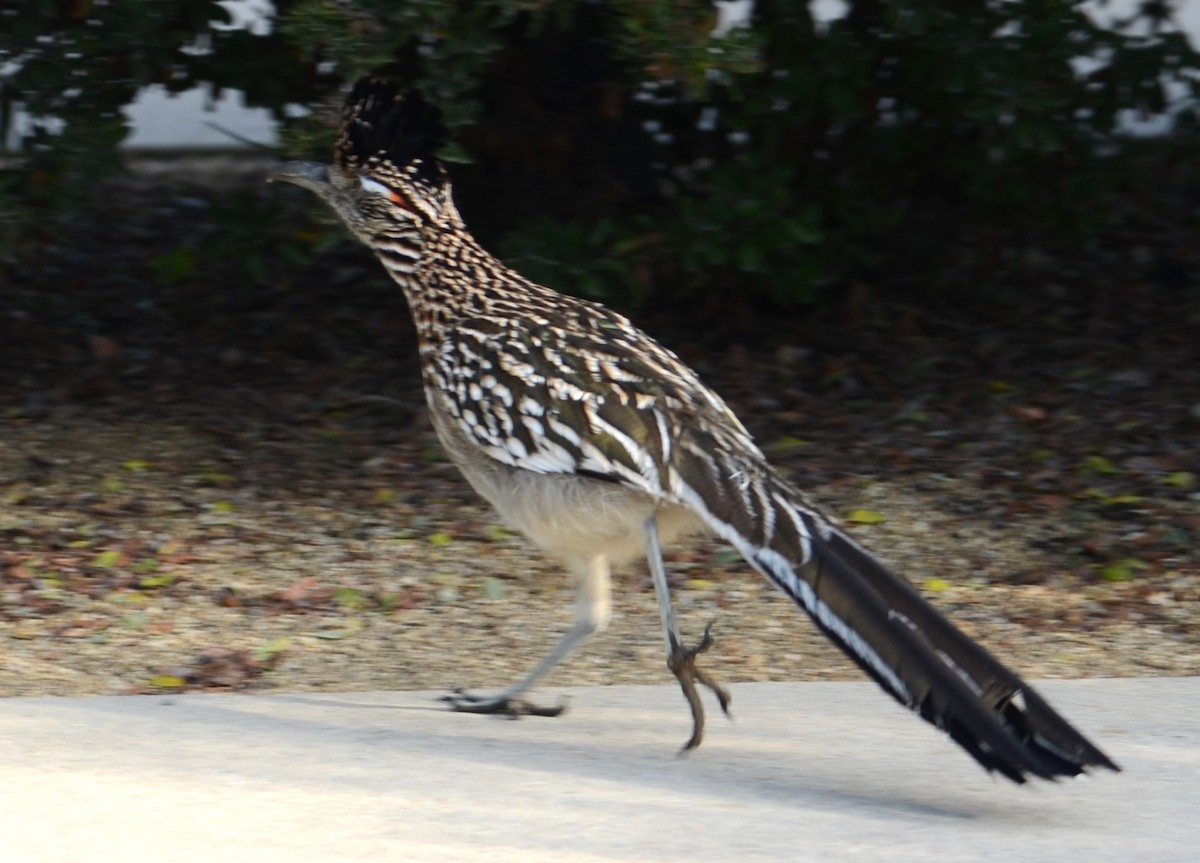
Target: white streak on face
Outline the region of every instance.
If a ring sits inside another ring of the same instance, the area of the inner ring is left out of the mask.
[[[363,190],[368,192],[386,197],[391,196],[391,190],[383,184],[368,177],[360,177],[360,182]]]

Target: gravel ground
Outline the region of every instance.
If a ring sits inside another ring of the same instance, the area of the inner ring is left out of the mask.
[[[288,436],[258,428],[233,441],[209,427],[113,416],[10,425],[0,455],[0,575],[0,695],[70,695],[206,688],[322,690],[494,687],[508,683],[547,651],[571,620],[572,590],[560,570],[506,531],[437,453],[431,433],[415,427],[411,438],[386,447],[301,427]],[[917,583],[970,634],[1028,677],[1200,675],[1200,576],[1175,571],[1156,580],[1081,583],[1068,560],[1044,541],[1056,530],[1042,519],[1027,518],[1005,525],[962,515],[954,505],[979,495],[969,482],[943,477],[933,482],[862,478],[813,491],[836,514],[862,507],[888,516],[886,523],[856,526],[856,534]],[[726,681],[858,678],[859,672],[783,597],[716,543],[698,540],[672,551],[670,563],[683,630],[696,636],[713,619],[718,642],[706,665]],[[667,682],[653,590],[643,567],[619,574],[613,624],[547,680],[545,685]]]

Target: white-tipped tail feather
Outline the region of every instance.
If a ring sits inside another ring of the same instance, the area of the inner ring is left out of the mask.
[[[909,582],[889,571],[881,562],[830,521],[785,481],[756,453],[737,446],[723,446],[720,437],[692,431],[681,443],[682,470],[672,472],[673,494],[696,511],[714,532],[731,543],[754,567],[807,612],[822,631],[899,702],[944,731],[989,771],[997,771],[1019,783],[1028,774],[1047,779],[1078,775],[1091,767],[1120,768],[1061,717],[1028,685],[930,605]],[[702,495],[688,480],[689,476],[702,476],[707,486]],[[773,516],[761,512],[764,505],[773,508]]]

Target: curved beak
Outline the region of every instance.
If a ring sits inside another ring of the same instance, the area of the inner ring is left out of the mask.
[[[299,161],[292,161],[280,164],[271,169],[267,176],[267,182],[281,181],[291,183],[319,193],[329,188],[328,165],[319,162]]]

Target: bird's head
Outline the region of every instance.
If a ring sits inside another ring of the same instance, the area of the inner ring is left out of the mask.
[[[329,203],[355,235],[365,243],[428,226],[451,223],[457,219],[446,171],[434,155],[448,136],[439,111],[425,102],[417,91],[404,93],[392,82],[367,76],[356,83],[346,102],[332,164],[301,161],[283,163],[272,170],[268,180],[289,182],[311,190]]]

